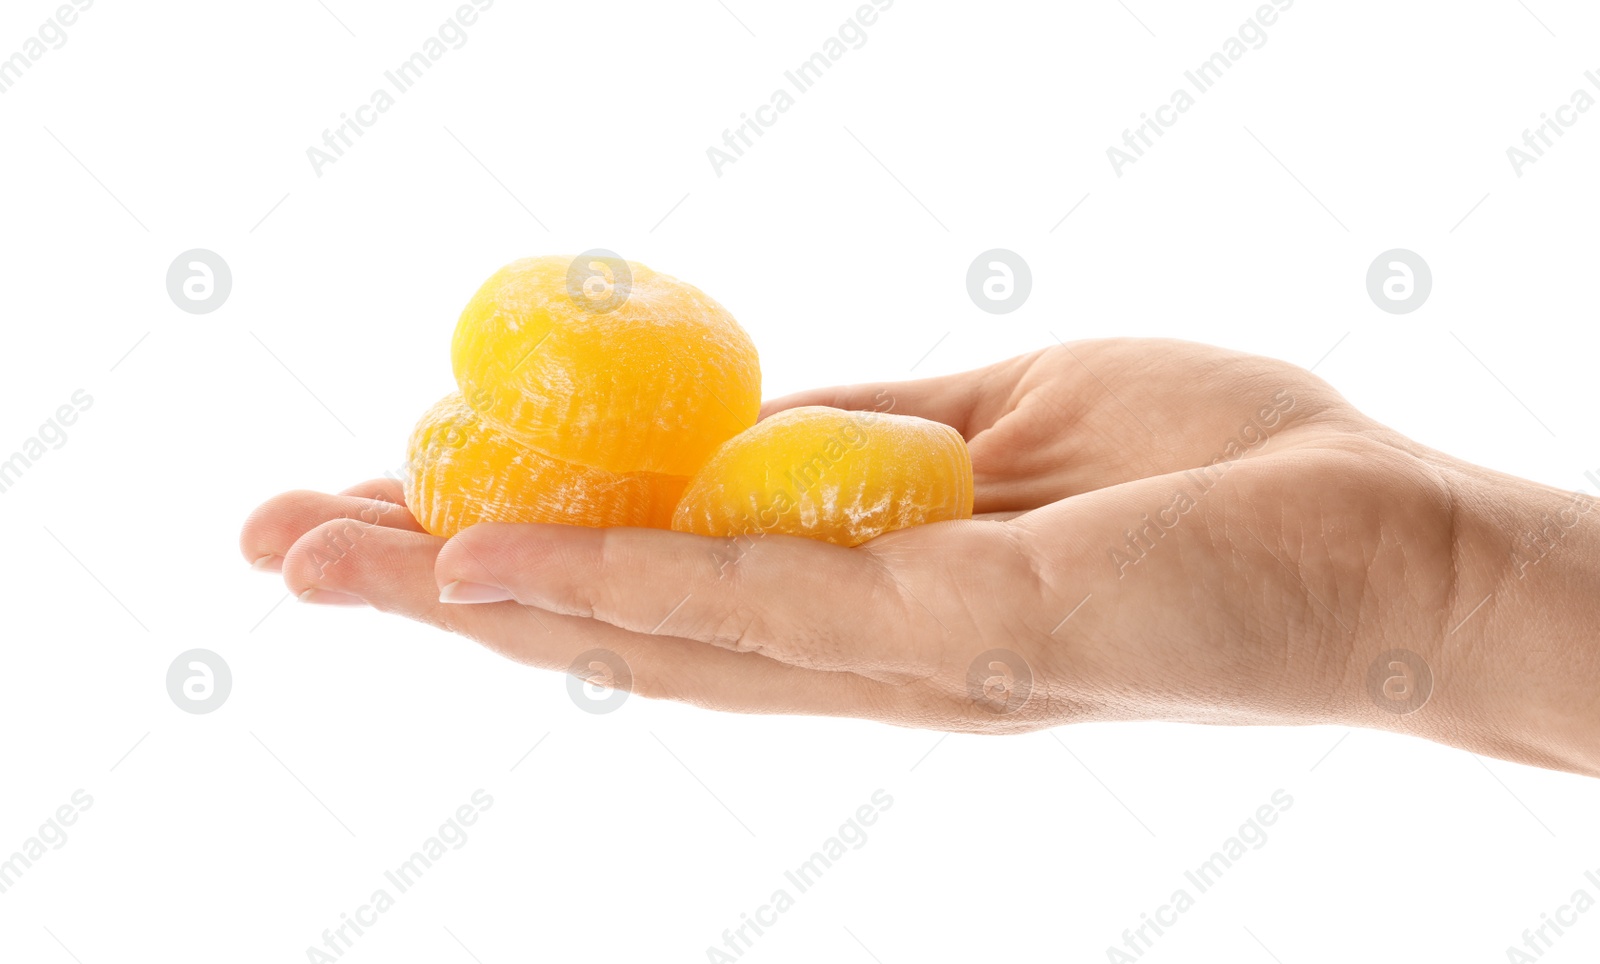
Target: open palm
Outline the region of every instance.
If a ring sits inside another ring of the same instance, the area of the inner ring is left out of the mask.
[[[282,569],[291,589],[309,601],[361,603],[461,633],[524,663],[608,678],[639,693],[733,711],[847,715],[944,730],[1017,731],[1081,720],[1143,718],[1213,722],[1316,722],[1376,719],[1363,681],[1370,661],[1392,647],[1437,650],[1453,607],[1452,462],[1363,417],[1322,380],[1289,364],[1185,342],[1121,339],[1066,344],[968,373],[910,382],[810,391],[769,403],[763,413],[811,403],[917,415],[951,424],[968,439],[975,472],[975,519],[892,532],[855,549],[784,536],[724,540],[656,530],[487,524],[447,541],[421,532],[392,481],[369,482],[337,495],[291,492],[265,503],[244,526],[245,556]]]

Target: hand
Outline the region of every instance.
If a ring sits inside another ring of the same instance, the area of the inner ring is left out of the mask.
[[[1289,364],[1178,341],[1114,340],[1067,344],[960,375],[895,384],[811,391],[769,403],[763,413],[811,403],[918,415],[954,425],[970,441],[978,518],[893,532],[853,549],[778,535],[726,540],[653,530],[481,524],[448,541],[425,535],[402,507],[398,483],[377,481],[336,496],[292,492],[264,504],[244,527],[245,556],[280,560],[290,589],[310,601],[360,602],[465,634],[525,663],[566,671],[581,652],[607,649],[627,666],[632,691],[732,711],[845,715],[942,730],[1016,732],[1087,720],[1155,719],[1213,723],[1344,723],[1396,730],[1522,761],[1600,774],[1590,630],[1597,590],[1595,516],[1566,530],[1533,579],[1515,557],[1519,528],[1574,502],[1572,495],[1489,472],[1426,448],[1363,416],[1319,378]],[[1535,611],[1544,637],[1529,639]]]

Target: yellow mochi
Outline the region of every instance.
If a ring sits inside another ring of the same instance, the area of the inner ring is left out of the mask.
[[[553,523],[599,527],[615,526],[668,527],[671,513],[688,479],[652,473],[613,473],[550,457],[487,425],[457,392],[441,400],[423,416],[410,437],[406,477],[403,484],[407,505],[421,526],[435,536],[450,537],[478,522]]]
[[[690,481],[671,520],[673,530],[722,537],[775,533],[816,538],[846,546],[856,546],[886,532],[931,522],[971,518],[973,505],[972,467],[964,438],[952,427],[916,417],[808,406],[775,413],[722,445]]]
[[[693,474],[719,445],[756,421],[760,406],[760,372],[755,344],[725,309],[695,287],[634,262],[578,261],[569,257],[550,256],[519,260],[501,269],[482,285],[460,316],[452,346],[453,368],[463,396],[487,423],[553,458],[614,473],[650,472],[688,477]]]

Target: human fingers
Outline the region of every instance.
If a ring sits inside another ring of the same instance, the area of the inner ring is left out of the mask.
[[[359,483],[343,490],[337,494],[361,498],[382,500],[398,505],[406,505],[402,483],[398,480],[390,478],[378,478]]]
[[[401,503],[382,498],[356,495],[335,495],[305,490],[297,490],[276,495],[254,510],[243,525],[240,537],[241,554],[257,568],[269,571],[280,571],[285,553],[307,532],[332,519],[342,519],[421,532],[421,527]]]
[[[1015,384],[1012,405],[998,421],[968,439],[974,468],[975,510],[980,513],[1031,509],[1086,492],[1181,471],[1212,472],[1212,467],[1281,450],[1342,430],[1372,431],[1382,428],[1361,417],[1330,387],[1309,372],[1288,363],[1199,344],[1163,339],[1110,339],[1066,343],[1034,356]]]
[[[553,525],[484,524],[459,533],[441,552],[435,577],[447,596],[466,592],[501,599],[506,595],[543,610],[593,618],[637,633],[685,637],[733,651],[759,653],[798,667],[902,680],[932,673],[941,655],[941,641],[948,630],[902,578],[872,550],[779,535],[725,539],[648,529],[594,529]]]
[[[859,411],[912,415],[950,425],[969,438],[986,428],[1002,415],[1012,389],[1031,356],[1022,356],[977,370],[916,380],[824,387],[805,390],[765,402],[761,410],[761,418],[795,407],[817,405]]]
[[[568,672],[590,679],[604,673],[606,684],[652,698],[666,698],[720,710],[753,713],[793,713],[876,717],[888,713],[893,695],[877,683],[847,674],[814,672],[782,664],[753,653],[735,653],[668,636],[641,636],[602,622],[542,611],[513,602],[481,605],[443,604],[434,575],[436,559],[445,540],[427,534],[336,518],[306,533],[285,555],[284,577],[291,592],[309,602],[363,604],[471,638],[508,657],[539,668]],[[331,555],[328,546],[341,547]]]

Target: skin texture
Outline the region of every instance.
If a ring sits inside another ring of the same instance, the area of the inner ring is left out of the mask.
[[[948,731],[1020,732],[1087,720],[1151,719],[1223,724],[1349,724],[1401,732],[1524,763],[1600,776],[1600,654],[1595,631],[1600,597],[1600,502],[1471,465],[1416,443],[1360,414],[1323,380],[1288,363],[1180,341],[1117,339],[1066,344],[963,374],[911,382],[816,390],[767,403],[763,415],[804,404],[911,414],[949,424],[969,440],[978,517],[893,532],[853,549],[780,535],[727,540],[658,530],[484,524],[447,541],[419,531],[393,481],[369,482],[336,496],[294,491],[269,500],[246,521],[241,549],[308,601],[364,604],[467,635],[520,662],[566,671],[581,652],[605,648],[627,663],[633,692],[727,711],[851,716]],[[1427,701],[1403,714],[1368,681],[1393,686],[1394,649],[1415,655],[1432,679],[1401,682]]]

